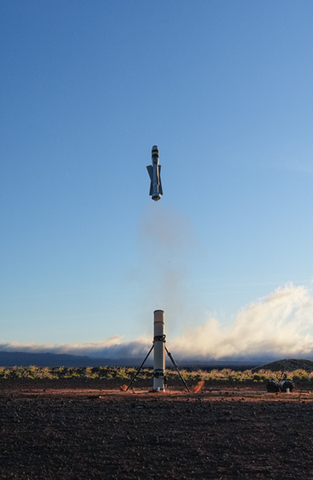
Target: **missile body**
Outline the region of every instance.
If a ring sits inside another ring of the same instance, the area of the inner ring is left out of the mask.
[[[151,180],[150,189],[149,195],[152,195],[152,199],[156,201],[160,199],[163,194],[162,186],[160,177],[161,165],[159,165],[159,150],[157,146],[152,146],[152,165],[146,166]]]
[[[164,310],[155,310],[154,313],[154,364],[153,387],[154,390],[160,390],[164,391],[165,387],[165,345],[164,322]]]

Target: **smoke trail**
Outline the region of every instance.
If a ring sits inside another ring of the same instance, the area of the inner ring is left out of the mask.
[[[239,311],[233,323],[225,327],[215,317],[209,317],[207,322],[200,326],[183,332],[175,338],[166,337],[168,346],[176,358],[187,360],[228,359],[241,357],[250,358],[270,356],[275,357],[305,356],[308,358],[313,356],[313,297],[309,290],[303,286],[295,286],[289,284]],[[143,357],[151,345],[151,337],[141,337],[129,342],[125,342],[122,337],[117,335],[103,341],[59,345],[10,342],[0,342],[0,350],[11,351],[65,353],[83,355],[89,355],[93,357],[117,359]]]
[[[186,310],[185,299],[185,283],[188,278],[193,252],[194,235],[191,224],[186,216],[181,212],[162,205],[150,204],[144,213],[139,226],[138,242],[140,247],[141,257],[141,282],[144,302],[141,301],[146,323],[147,311],[152,313],[154,309],[160,308],[167,312],[167,331],[172,331],[178,318],[181,325]]]
[[[192,246],[192,228],[189,220],[182,212],[171,210],[167,207],[166,209],[161,205],[156,205],[152,204],[145,212],[139,230],[139,242],[149,250],[152,249],[157,255],[158,259],[164,255],[175,255],[179,254]]]

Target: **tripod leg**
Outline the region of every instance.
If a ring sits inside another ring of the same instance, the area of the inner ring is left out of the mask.
[[[190,393],[190,390],[182,376],[174,359],[172,355],[168,350],[166,346],[165,345],[165,349],[175,368],[179,376],[186,388],[189,393]]]
[[[154,343],[151,348],[145,358],[133,377],[126,390],[126,392],[128,391],[136,377],[137,377],[146,361],[154,347]]]

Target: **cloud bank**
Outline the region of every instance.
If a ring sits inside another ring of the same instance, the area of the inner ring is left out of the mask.
[[[208,320],[202,325],[185,331],[175,338],[167,338],[167,346],[177,359],[206,361],[210,360],[265,357],[302,357],[311,358],[313,354],[313,297],[309,290],[303,286],[296,286],[289,284],[239,311],[233,323],[224,327],[220,321],[208,314]],[[97,358],[106,358],[115,359],[144,357],[151,345],[152,338],[141,337],[131,341],[124,341],[122,336],[116,335],[105,340],[92,342],[63,344],[6,342],[0,341],[0,350],[39,353],[63,353],[81,355],[86,355]]]

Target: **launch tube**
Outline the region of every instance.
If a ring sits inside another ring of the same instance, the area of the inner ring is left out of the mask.
[[[153,390],[165,390],[165,345],[164,322],[164,310],[155,310],[154,313],[154,367]]]

